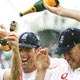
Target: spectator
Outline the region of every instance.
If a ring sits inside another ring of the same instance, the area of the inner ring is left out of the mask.
[[[4,67],[3,66],[2,60],[1,56],[3,52],[0,44],[0,68]]]
[[[3,66],[2,68],[10,68],[11,66],[11,60],[12,54],[12,50],[8,51],[2,51],[1,59]]]

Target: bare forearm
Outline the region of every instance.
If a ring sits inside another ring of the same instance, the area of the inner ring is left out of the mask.
[[[60,5],[57,7],[52,7],[46,4],[43,5],[47,8],[46,9],[55,14],[65,17],[74,19],[78,21],[80,21],[80,11],[78,10],[70,9],[64,8]]]
[[[60,10],[59,10],[58,14],[62,16],[74,19],[80,21],[80,11],[79,10],[75,10],[63,8]]]
[[[46,70],[42,70],[44,71],[37,71],[37,74],[35,80],[44,80],[45,78]]]
[[[19,53],[19,49],[17,45],[16,50],[14,47],[13,50],[12,63],[11,69],[12,79],[13,80],[19,80],[19,79],[21,75],[21,61]]]

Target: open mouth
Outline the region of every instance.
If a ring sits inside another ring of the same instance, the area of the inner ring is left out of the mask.
[[[29,60],[25,59],[22,59],[22,62],[27,62]]]

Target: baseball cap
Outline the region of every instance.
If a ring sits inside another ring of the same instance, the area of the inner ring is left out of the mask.
[[[32,32],[24,32],[19,38],[19,46],[22,46],[30,48],[36,47],[37,48],[41,46],[39,37],[34,33]]]
[[[70,51],[76,44],[80,43],[80,29],[76,28],[69,28],[65,30],[61,33],[61,34],[59,38],[58,45],[58,46],[55,51],[55,54],[64,54],[66,52]]]

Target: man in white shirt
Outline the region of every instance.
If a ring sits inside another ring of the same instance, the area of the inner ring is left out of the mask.
[[[35,79],[36,71],[35,58],[36,52],[41,49],[41,45],[39,37],[34,33],[32,32],[24,32],[24,33],[20,35],[19,40],[19,50],[21,59],[22,71],[22,80],[34,80]]]
[[[19,44],[17,43],[15,43],[15,47],[11,45],[13,47],[11,48],[16,48],[12,50],[14,50],[15,54],[15,56],[13,53],[12,58],[12,64],[11,69],[7,70],[1,70],[1,77],[0,75],[1,79],[1,80],[5,79],[3,80],[11,80],[12,77],[12,80],[35,80],[35,78],[37,70],[35,62],[36,62],[36,58],[37,52],[41,49],[41,45],[39,37],[34,33],[32,32],[24,32],[24,33],[20,35],[19,40]],[[50,68],[52,68],[53,62],[52,58],[49,57],[47,58],[50,58],[50,62],[51,66],[49,69],[48,71],[50,72],[52,70]],[[12,36],[14,37],[11,37],[18,41],[18,38],[14,36],[17,36],[13,34]],[[46,79],[47,80],[49,80],[49,74],[47,74]],[[14,40],[10,38],[13,42]],[[55,63],[54,61],[55,65],[58,65]],[[12,31],[11,35],[13,33]],[[22,67],[22,71],[21,69]]]
[[[35,61],[36,63],[36,58],[37,52],[41,50],[42,48],[41,47],[41,43],[39,38],[35,33],[31,32],[24,32],[21,36],[20,34],[19,41],[19,51],[21,59],[22,64],[21,62],[22,66],[22,79],[25,80],[35,80],[36,75],[37,71],[36,65]],[[52,68],[53,66],[53,59],[49,57],[49,56],[48,54],[48,58],[50,58],[50,67],[47,69],[49,69],[48,72],[50,73],[51,69],[49,68]],[[47,74],[46,77],[46,79],[44,80],[49,80],[49,78],[50,74]],[[54,67],[58,64],[56,64],[54,61],[55,65]],[[42,74],[45,73],[44,71]],[[56,60],[57,62],[57,59]]]
[[[52,68],[51,72],[49,74],[51,73],[51,76],[48,76],[51,78],[48,80],[79,80],[80,78],[80,29],[74,28],[69,28],[65,30],[61,33],[61,34],[59,38],[57,50],[56,48],[55,53],[58,54],[63,54],[65,59],[63,61],[65,62],[61,62],[62,61],[58,58],[56,59],[62,63],[61,64],[61,66],[59,62],[59,65],[58,63],[55,59],[53,60],[54,62],[58,64],[58,65]],[[50,60],[45,57],[47,57],[46,55],[48,54],[46,49],[43,49],[45,50],[40,50],[42,51],[38,52],[37,61],[37,70],[38,68],[37,72],[38,71],[37,73],[36,80],[44,80],[46,75],[45,73],[41,75],[39,75],[45,71],[46,73],[48,71],[47,67],[50,65],[45,65],[48,64],[47,60]],[[38,67],[39,63],[41,63],[41,64],[40,68],[39,65]],[[44,57],[39,57],[42,55]],[[43,65],[44,63],[46,64],[44,65]],[[64,61],[66,60],[67,62]],[[55,65],[54,63],[53,65]],[[47,71],[46,70],[47,68]]]
[[[0,72],[0,80],[34,80],[36,75],[36,67],[35,63],[36,55],[37,51],[41,49],[41,44],[39,38],[35,33],[31,32],[24,32],[24,33],[20,35],[19,39],[18,41],[18,37],[15,36],[18,36],[14,34],[14,31],[13,31],[9,33],[8,32],[9,38],[7,36],[7,39],[11,38],[10,39],[12,40],[10,40],[13,52],[15,52],[15,54],[12,54],[12,62],[11,69],[1,69]],[[12,45],[12,42],[16,44]],[[15,42],[14,40],[15,38]]]

